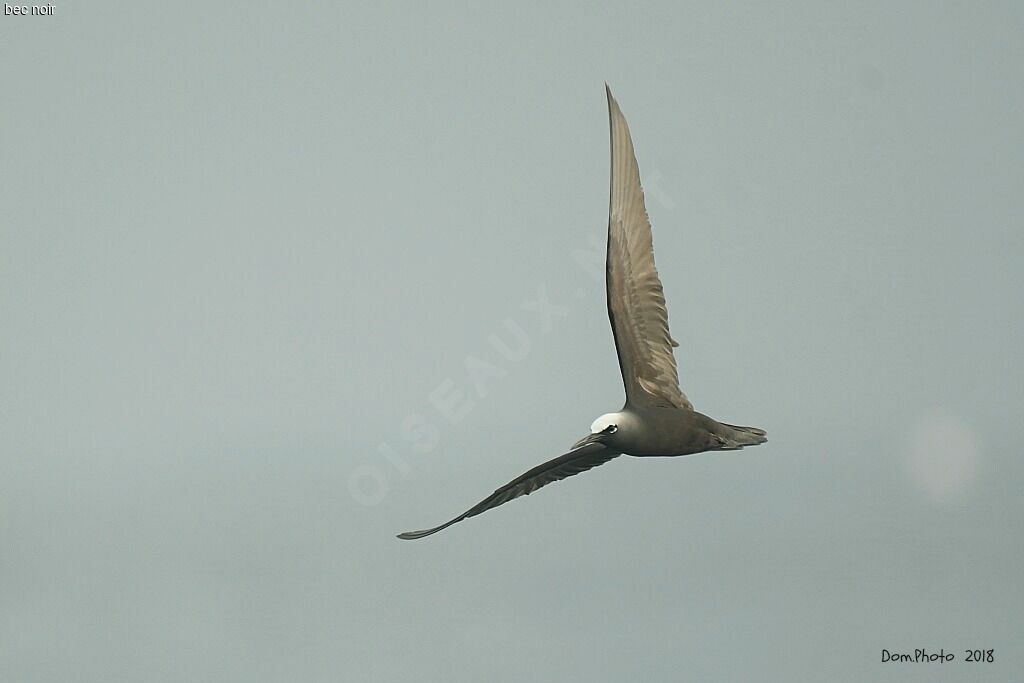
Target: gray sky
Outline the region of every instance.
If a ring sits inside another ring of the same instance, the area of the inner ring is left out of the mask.
[[[0,17],[0,678],[6,681],[895,681],[1016,680],[1023,659],[1020,443],[1024,442],[1024,306],[1022,300],[1024,137],[1020,3],[856,3],[856,8],[666,3],[641,9],[583,4],[303,4],[58,2],[53,17]],[[393,534],[442,522],[570,444],[623,399],[601,288],[587,257],[605,233],[609,166],[605,80],[629,119],[645,185],[684,389],[702,413],[768,429],[770,443],[744,452],[649,460],[623,458],[413,544]],[[881,664],[881,652],[920,648],[955,653],[953,664]],[[966,648],[995,649],[994,664],[964,664]]]

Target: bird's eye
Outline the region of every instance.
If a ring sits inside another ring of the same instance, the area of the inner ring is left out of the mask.
[[[612,424],[605,428],[602,432],[602,433],[607,434],[612,434],[616,432],[618,428],[616,425]]]

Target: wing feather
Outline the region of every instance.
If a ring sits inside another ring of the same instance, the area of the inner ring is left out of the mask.
[[[527,495],[548,484],[580,473],[607,462],[621,454],[597,442],[591,442],[540,465],[532,469],[498,489],[488,497],[461,515],[439,526],[429,529],[398,534],[398,538],[408,540],[418,539],[433,534],[469,517],[477,515],[521,496]]]
[[[608,88],[611,147],[611,177],[606,272],[607,304],[628,403],[635,406],[667,406],[692,411],[691,404],[679,387],[677,368],[672,348],[679,345],[670,336],[667,310],[662,285],[655,266],[651,228],[645,205],[638,167],[627,123],[616,101]]]

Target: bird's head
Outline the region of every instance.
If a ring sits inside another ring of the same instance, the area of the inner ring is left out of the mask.
[[[601,416],[594,421],[591,426],[591,434],[579,440],[573,447],[575,449],[587,444],[596,442],[609,443],[609,439],[618,431],[620,422],[622,417],[621,413],[610,413]]]
[[[591,426],[591,431],[592,435],[607,433],[613,433],[617,431],[621,416],[621,413],[609,413],[601,416],[594,421]]]

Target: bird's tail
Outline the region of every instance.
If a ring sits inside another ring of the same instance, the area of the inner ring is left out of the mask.
[[[721,428],[717,431],[722,440],[722,446],[716,450],[735,450],[750,446],[758,445],[767,442],[765,430],[754,427],[730,425],[723,423],[719,423]]]

